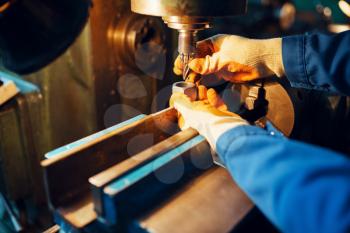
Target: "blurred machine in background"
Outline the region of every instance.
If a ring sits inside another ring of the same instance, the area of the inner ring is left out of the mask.
[[[36,220],[40,219],[40,212],[31,210],[33,206],[46,206],[46,201],[43,184],[40,162],[46,152],[104,128],[108,127],[141,113],[149,113],[158,109],[159,101],[155,94],[173,80],[164,74],[170,74],[171,66],[165,66],[167,60],[171,61],[173,54],[171,50],[172,37],[166,30],[161,20],[130,13],[130,1],[95,1],[93,9],[90,13],[90,19],[83,31],[72,46],[58,59],[39,72],[21,77],[22,81],[15,74],[1,74],[6,78],[14,80],[20,90],[21,95],[1,105],[1,127],[2,131],[0,143],[1,176],[4,184],[1,188],[8,198],[20,213],[25,221],[40,225]],[[44,21],[50,20],[42,15]],[[47,212],[43,212],[44,216],[48,216]],[[26,40],[23,34],[21,39]],[[163,94],[160,99],[166,98]]]
[[[19,77],[4,73],[0,75],[14,81],[21,93],[0,107],[0,189],[12,209],[12,213],[22,228],[36,232],[54,224],[47,210],[41,169],[39,163],[47,152],[81,138],[142,114],[156,113],[156,119],[174,119],[173,112],[165,116],[157,112],[166,108],[172,83],[182,78],[173,76],[172,65],[178,50],[177,32],[166,27],[161,18],[131,13],[130,1],[103,0],[93,2],[89,20],[82,33],[74,43],[62,56],[47,67],[36,73]],[[283,81],[231,86],[220,83],[213,86],[228,100],[237,103],[231,109],[240,112],[253,120],[266,116],[284,132],[292,137],[348,153],[349,101],[346,97],[328,96],[318,92],[292,89]],[[196,195],[192,184],[197,182],[199,186],[206,182],[211,185],[207,189],[216,190],[218,185],[226,184],[226,193],[236,193],[237,200],[245,204],[234,218],[222,225],[225,232],[235,226],[235,231],[248,232],[251,226],[266,227],[267,231],[275,231],[232,182],[225,172],[208,161],[208,146],[192,132],[187,134],[194,144],[183,149],[184,156],[177,155],[185,160],[187,175],[180,182],[166,187],[164,192],[178,194],[178,198],[166,196],[143,197],[139,195],[142,190],[164,188],[158,180],[145,175],[141,186],[128,187],[126,194],[116,192],[116,186],[112,186],[106,194],[104,189],[114,181],[118,184],[123,181],[118,175],[92,185],[104,184],[96,190],[101,194],[93,197],[89,203],[109,202],[118,203],[127,195],[152,203],[152,211],[139,210],[140,202],[129,203],[139,214],[132,220],[132,229],[150,229],[154,227],[164,227],[168,217],[162,213],[161,206],[167,215],[173,214],[173,205],[182,207],[188,204],[184,195],[188,190],[191,195]],[[248,11],[246,16],[213,19],[214,28],[197,33],[198,40],[218,33],[230,33],[259,38],[287,35],[315,30],[336,31],[349,25],[349,18],[339,10],[338,1],[270,1],[250,0],[248,4]],[[179,133],[177,128],[171,123],[171,132],[163,132],[151,124],[144,129],[140,121],[130,133],[155,134],[150,143],[144,138],[133,140],[118,136],[125,128],[113,128],[119,133],[113,140],[118,143],[102,142],[103,147],[98,143],[89,148],[92,155],[100,153],[101,159],[87,164],[68,161],[68,167],[59,167],[48,177],[56,194],[50,193],[50,203],[55,212],[56,222],[69,229],[74,225],[58,217],[59,207],[77,200],[83,200],[90,185],[88,178],[96,175],[124,160]],[[92,226],[101,229],[114,225],[110,222],[119,206],[108,212],[97,208],[96,214],[103,220]],[[192,168],[186,161],[191,160],[191,150],[205,152],[200,162],[206,169]],[[0,206],[0,229],[8,229],[10,233],[13,227],[8,214]],[[219,199],[211,203],[206,198],[204,208],[222,204]],[[124,217],[134,216],[134,212],[124,210],[131,207],[121,206],[121,211],[126,211]],[[211,177],[225,177],[218,183],[213,183]],[[29,40],[27,31],[19,39],[25,41]],[[268,107],[260,100],[258,96],[269,101]],[[222,200],[233,200],[223,194]],[[70,41],[62,45],[62,49],[70,45]],[[134,150],[127,149],[130,141]],[[194,221],[192,227],[202,223]],[[136,117],[134,124],[142,119]],[[134,145],[146,143],[139,148]],[[96,228],[86,228],[93,232]],[[258,95],[263,90],[265,95]],[[151,161],[144,161],[143,166]],[[124,145],[115,148],[116,144]],[[281,105],[284,110],[281,115]],[[164,128],[170,127],[165,123]]]

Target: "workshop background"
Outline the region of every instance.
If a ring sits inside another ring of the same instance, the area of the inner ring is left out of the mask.
[[[14,232],[10,214],[16,215],[25,232],[37,232],[51,227],[54,223],[47,206],[40,163],[47,152],[141,114],[155,113],[167,107],[167,102],[171,93],[171,84],[182,79],[172,74],[173,62],[177,55],[177,32],[166,27],[160,18],[140,15],[130,12],[130,0],[94,0],[89,21],[82,33],[75,42],[61,57],[39,72],[24,77],[2,72],[0,76],[14,80],[21,93],[0,107],[0,190],[9,207],[0,198],[0,233]],[[220,33],[235,34],[255,38],[265,38],[290,35],[313,31],[338,32],[350,29],[350,16],[341,11],[336,0],[309,1],[265,0],[249,0],[248,5],[248,12],[245,16],[215,19],[215,27],[199,34],[200,39]],[[349,128],[349,99],[338,96],[329,96],[316,91],[302,90],[290,90],[287,84],[283,84],[288,92],[296,110],[293,116],[293,122],[284,122],[287,126],[292,124],[291,137],[334,149],[343,152],[349,152],[349,136],[345,133]],[[261,216],[256,209],[245,221],[249,222],[258,217],[261,224],[272,231],[277,231]],[[327,133],[320,133],[321,124]]]

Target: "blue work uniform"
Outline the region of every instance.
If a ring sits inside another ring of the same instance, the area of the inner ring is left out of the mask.
[[[241,126],[230,130],[223,134],[217,142],[217,152],[236,182],[274,225],[283,232],[320,232],[350,232],[350,159],[341,154],[326,149],[285,138],[280,132],[269,125],[266,130],[253,126]],[[283,59],[286,75],[292,86],[327,91],[346,95],[350,95],[350,31],[335,35],[315,34],[308,34],[283,38]]]

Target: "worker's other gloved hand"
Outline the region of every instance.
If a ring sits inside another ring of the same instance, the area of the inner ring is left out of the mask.
[[[197,100],[202,101],[207,104],[209,104],[215,108],[216,108],[221,111],[228,111],[228,107],[227,106],[222,99],[212,87],[208,90],[206,86],[200,84],[201,76],[193,72],[191,72],[188,77],[186,81],[192,83],[196,84],[197,88]],[[183,128],[185,121],[181,114],[179,114],[178,119],[178,124],[180,128]]]
[[[220,110],[208,102],[210,101],[196,101],[192,102],[186,95],[180,93],[176,93],[172,95],[170,101],[170,105],[174,107],[180,113],[184,120],[184,124],[181,128],[182,130],[186,129],[190,127],[197,130],[201,135],[205,137],[211,146],[215,150],[216,148],[216,143],[219,137],[227,131],[238,126],[244,125],[248,125],[248,123],[240,117],[233,113],[226,110]]]
[[[282,39],[280,38],[259,40],[246,38],[232,35],[217,35],[197,43],[197,58],[193,59],[189,64],[190,69],[197,73],[204,75],[215,74],[220,78],[233,82],[240,83],[274,75],[280,77],[284,75],[284,70],[282,58]],[[180,75],[182,72],[183,67],[179,57],[175,60],[174,70],[175,74]]]

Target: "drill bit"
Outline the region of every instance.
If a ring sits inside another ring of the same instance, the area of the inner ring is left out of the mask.
[[[189,66],[187,65],[189,64],[186,64],[183,71],[183,80],[186,81],[189,76],[190,70]]]
[[[185,80],[186,81],[188,77],[190,72],[189,63],[191,56],[189,55],[181,54],[181,58],[183,65],[183,80]]]

